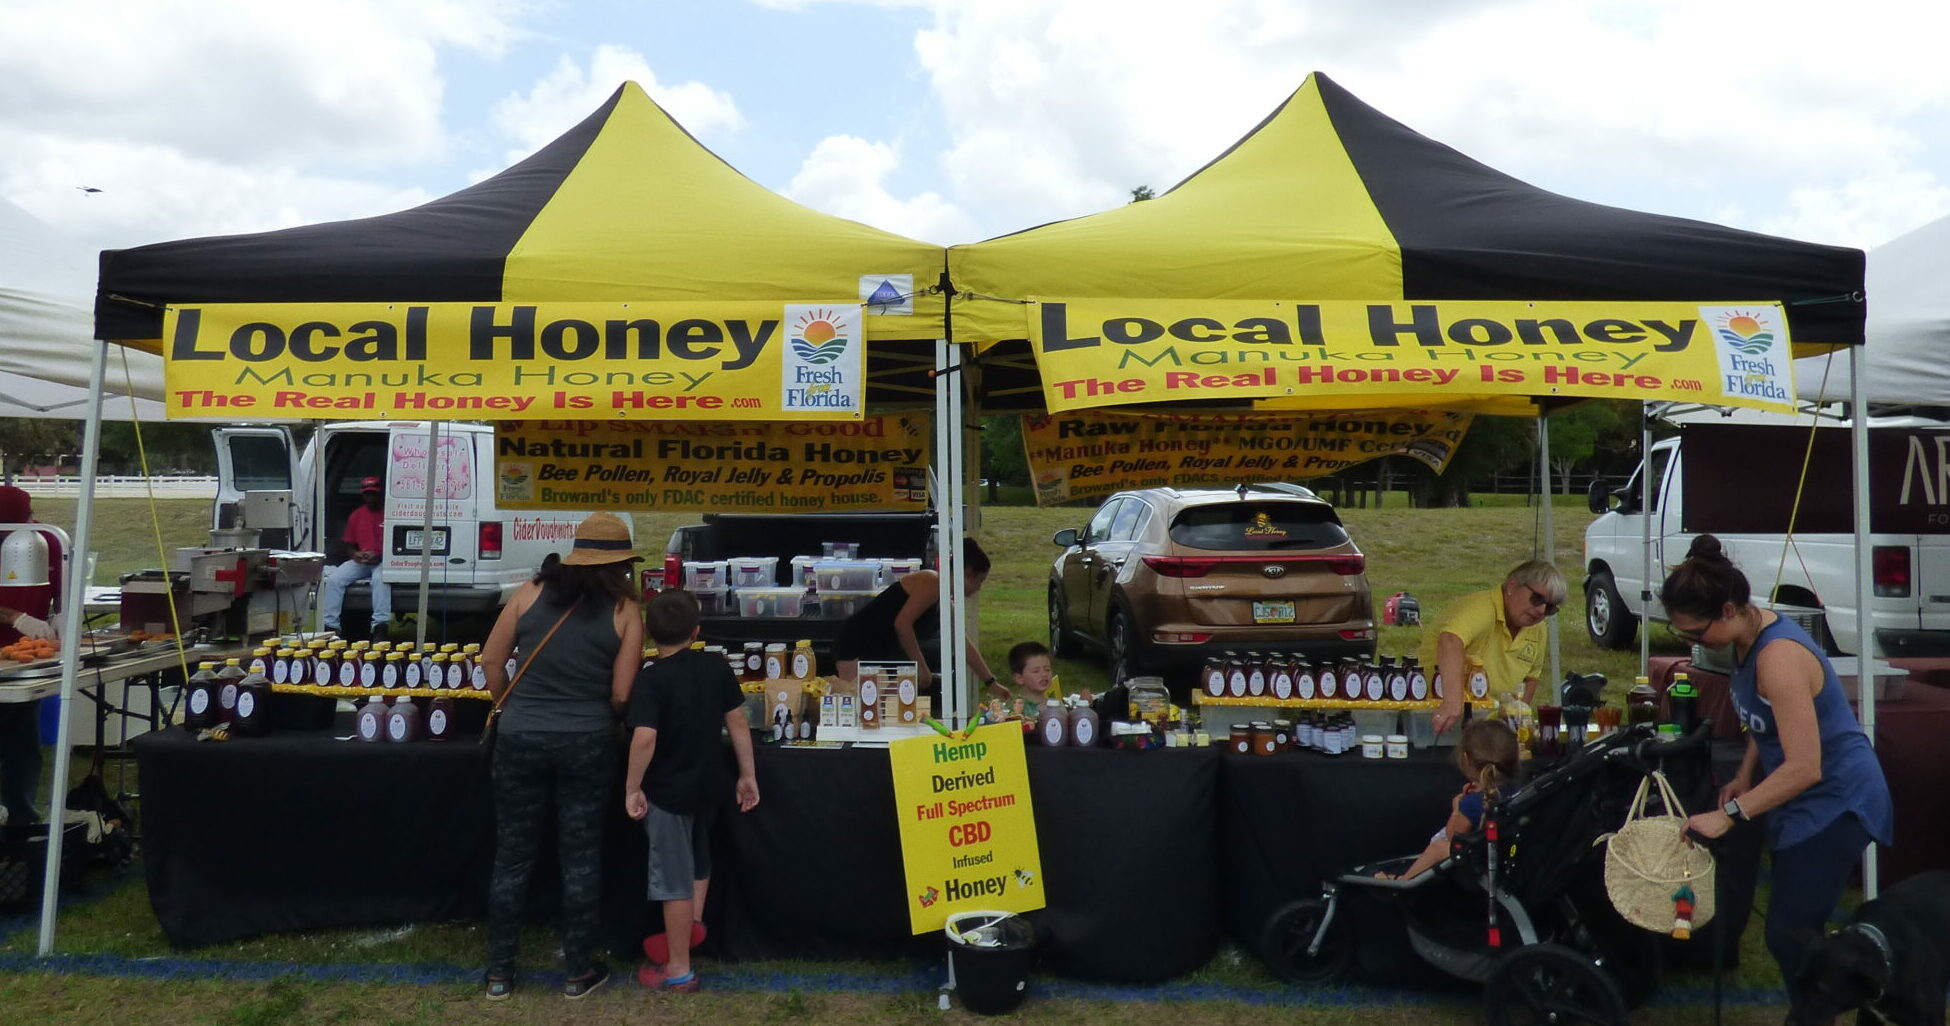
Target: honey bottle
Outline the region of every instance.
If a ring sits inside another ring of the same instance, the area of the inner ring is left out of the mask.
[[[817,665],[812,643],[809,639],[801,639],[796,644],[792,654],[790,675],[794,678],[804,680],[813,678],[816,674]]]
[[[421,733],[420,709],[413,699],[401,696],[393,702],[385,717],[386,741],[394,743],[404,743],[418,740]]]
[[[426,686],[425,673],[426,669],[424,653],[416,651],[405,652],[402,678],[403,686],[408,689],[418,689]]]
[[[436,652],[424,661],[425,687],[434,690],[441,690],[447,687],[449,660],[449,653]]]
[[[1267,687],[1269,692],[1275,700],[1286,701],[1294,698],[1294,663],[1290,658],[1276,657],[1270,665]]]
[[[381,667],[380,678],[380,687],[387,689],[397,689],[403,687],[404,671],[404,654],[397,652],[386,652],[384,656],[384,661]]]
[[[1245,662],[1247,673],[1246,693],[1250,697],[1264,697],[1267,689],[1267,670],[1265,657],[1258,652],[1250,651],[1245,654]]]
[[[184,726],[189,731],[199,731],[220,722],[215,662],[206,660],[199,663],[198,668],[186,684]]]
[[[1418,657],[1405,657],[1404,661],[1409,683],[1409,699],[1416,702],[1426,701],[1430,696],[1430,689],[1427,675],[1420,666]]]
[[[477,643],[470,643],[462,647],[462,654],[464,658],[466,687],[478,692],[487,690],[487,678],[484,664],[480,656],[481,645]]]
[[[271,692],[270,680],[261,672],[249,671],[237,684],[237,692],[233,714],[233,727],[240,735],[261,736],[271,732],[269,700]]]
[[[1331,660],[1324,660],[1319,664],[1316,675],[1319,699],[1336,702],[1340,697],[1339,676],[1335,663]]]
[[[781,679],[785,677],[790,665],[787,645],[783,642],[772,642],[764,645],[764,659],[761,680]]]
[[[859,681],[859,703],[858,714],[860,729],[877,729],[881,727],[880,706],[881,695],[879,677],[877,671],[868,671],[861,674]]]
[[[1236,652],[1228,652],[1225,666],[1227,695],[1233,698],[1241,698],[1247,695],[1248,678],[1244,658]]]
[[[738,676],[742,683],[753,683],[766,679],[765,668],[765,642],[746,642],[742,648],[744,663],[743,672]]]
[[[1387,678],[1387,689],[1389,700],[1396,702],[1407,702],[1410,696],[1410,683],[1405,663],[1397,663],[1393,657],[1384,657],[1383,662]]]
[[[271,663],[273,656],[273,649],[266,647],[257,647],[253,651],[249,661],[244,668],[247,674],[254,673],[268,680],[273,671]]]
[[[1302,658],[1296,658],[1294,666],[1294,693],[1297,698],[1310,701],[1318,697],[1316,673],[1312,664]]]
[[[428,741],[442,742],[450,739],[453,735],[454,725],[453,709],[454,699],[441,695],[432,699],[425,720],[425,736]]]
[[[360,686],[367,689],[379,687],[381,682],[381,669],[383,665],[383,654],[369,648],[360,654],[358,671]]]
[[[224,664],[216,672],[218,687],[219,719],[226,723],[234,721],[235,707],[239,684],[246,675],[239,658],[232,657],[224,660]]]
[[[355,717],[355,735],[361,742],[375,743],[385,739],[385,720],[388,710],[384,697],[375,694],[361,705]]]
[[[1365,698],[1372,703],[1380,703],[1388,697],[1386,678],[1381,666],[1370,660],[1364,662],[1363,674]]]
[[[1226,692],[1225,662],[1221,656],[1215,654],[1207,656],[1200,676],[1201,684],[1206,695],[1215,698],[1224,696]]]

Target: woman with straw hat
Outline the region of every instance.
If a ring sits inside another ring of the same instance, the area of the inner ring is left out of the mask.
[[[607,981],[609,969],[596,959],[602,831],[617,764],[616,717],[627,701],[641,658],[643,622],[631,565],[638,561],[628,524],[614,514],[595,513],[579,524],[568,556],[547,558],[533,580],[520,588],[504,608],[481,652],[491,691],[502,704],[491,763],[496,821],[496,846],[488,900],[487,998],[498,1001],[512,993],[524,902],[550,806],[554,807],[562,872],[562,934],[567,998],[580,998]],[[504,671],[511,653],[520,668],[512,687]]]

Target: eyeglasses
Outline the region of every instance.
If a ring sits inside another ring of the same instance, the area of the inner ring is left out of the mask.
[[[1559,605],[1548,601],[1547,597],[1532,588],[1527,589],[1531,606],[1544,609],[1546,616],[1555,615],[1559,610]]]
[[[1677,638],[1685,642],[1695,644],[1700,643],[1703,636],[1720,617],[1716,617],[1706,621],[1697,628],[1683,628],[1674,623],[1668,622],[1668,630]]]

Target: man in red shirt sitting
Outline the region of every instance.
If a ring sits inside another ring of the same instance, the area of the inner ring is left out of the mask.
[[[326,577],[322,605],[323,627],[329,631],[338,632],[345,593],[350,585],[361,580],[370,580],[372,628],[375,635],[383,634],[391,617],[390,588],[376,572],[380,566],[384,549],[383,490],[378,477],[365,477],[361,486],[363,505],[352,512],[347,521],[342,538],[350,548],[349,558],[329,571]]]

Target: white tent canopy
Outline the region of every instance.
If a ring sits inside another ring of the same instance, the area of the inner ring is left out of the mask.
[[[96,272],[95,255],[11,203],[0,198],[0,417],[86,418]],[[163,374],[161,357],[117,346],[107,365],[104,416],[111,419],[163,420]],[[137,396],[135,413],[131,414],[129,394]]]
[[[1864,385],[1869,403],[1877,405],[1950,406],[1950,303],[1950,217],[1939,219],[1868,252],[1866,262],[1867,313],[1866,334],[1875,350]],[[1850,396],[1849,360],[1842,353],[1796,361],[1796,390],[1802,401],[1847,401]]]

